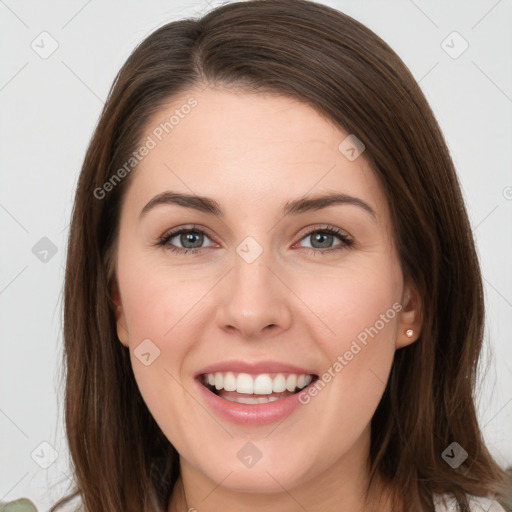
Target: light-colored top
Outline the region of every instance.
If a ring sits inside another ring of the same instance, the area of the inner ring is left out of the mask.
[[[480,497],[468,496],[471,511],[476,512],[506,512],[504,508],[496,501],[490,498]],[[456,500],[451,496],[446,494],[441,497],[438,496],[434,497],[435,511],[438,512],[452,512],[456,510]],[[443,496],[446,500],[446,505],[441,501]]]

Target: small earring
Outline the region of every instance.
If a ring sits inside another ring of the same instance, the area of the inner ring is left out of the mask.
[[[412,329],[409,329],[405,331],[406,336],[409,338],[411,338],[413,336],[414,332]]]

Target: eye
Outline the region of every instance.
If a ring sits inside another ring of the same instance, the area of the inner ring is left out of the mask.
[[[185,254],[192,252],[196,253],[201,252],[202,246],[205,238],[208,238],[205,232],[193,225],[192,227],[182,228],[167,233],[160,237],[156,243],[157,246],[162,246],[173,252]],[[177,246],[177,244],[181,244],[182,246]]]
[[[316,254],[321,253],[328,253],[332,251],[344,249],[352,246],[353,240],[344,232],[338,228],[330,226],[326,226],[314,229],[308,232],[301,240],[306,240],[309,238],[311,241],[310,245],[305,247],[308,251]],[[337,244],[332,245],[336,238],[341,242]]]
[[[213,245],[203,247],[204,240],[209,238],[204,231],[196,226],[192,226],[174,230],[163,235],[158,239],[155,245],[166,248],[172,252],[183,254],[192,253],[200,253],[204,249]],[[320,253],[324,254],[332,251],[344,249],[349,247],[353,244],[353,240],[344,232],[338,228],[330,226],[323,226],[309,231],[301,240],[311,239],[311,244],[303,248],[310,252],[316,254]],[[339,244],[332,245],[336,238]]]

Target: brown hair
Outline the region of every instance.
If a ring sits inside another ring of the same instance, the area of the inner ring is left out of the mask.
[[[432,494],[453,493],[464,511],[468,505],[466,495],[507,497],[506,474],[488,453],[479,428],[473,400],[483,334],[484,310],[481,276],[471,230],[454,167],[439,127],[424,96],[405,64],[384,41],[362,24],[332,8],[305,0],[257,0],[226,4],[201,17],[168,23],[155,31],[136,48],[117,75],[85,157],[79,179],[70,228],[64,296],[65,423],[76,486],[73,493],[55,504],[52,511],[78,495],[87,511],[165,511],[179,473],[178,454],[157,425],[141,397],[132,372],[128,349],[118,341],[111,291],[115,278],[114,264],[121,201],[133,171],[100,200],[95,194],[135,151],[150,117],[176,95],[207,84],[284,94],[307,103],[349,133],[356,135],[366,146],[365,157],[369,159],[389,200],[396,243],[404,276],[414,283],[422,299],[423,328],[419,340],[397,351],[386,390],[371,422],[371,478],[380,475],[393,483],[397,500],[408,510],[432,510]],[[456,471],[442,459],[442,453],[454,440],[470,454],[464,465]]]

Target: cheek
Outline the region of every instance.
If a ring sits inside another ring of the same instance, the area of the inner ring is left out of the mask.
[[[313,313],[319,320],[310,323],[315,325],[315,339],[322,343],[327,352],[332,353],[341,350],[354,339],[358,337],[363,341],[370,328],[373,338],[377,336],[381,339],[393,337],[393,331],[398,319],[397,309],[401,308],[399,302],[402,292],[402,277],[401,270],[392,258],[380,256],[362,259],[338,268],[308,274],[304,273],[293,278],[291,287],[297,294],[310,311],[310,317],[314,320]]]
[[[192,326],[199,307],[198,300],[204,293],[203,287],[194,280],[185,280],[176,272],[140,264],[136,260],[126,261],[125,274],[120,266],[119,276],[124,310],[129,334],[130,357],[135,378],[140,392],[154,419],[172,443],[181,446],[180,440],[187,438],[187,432],[195,431],[197,427],[192,420],[192,416],[182,412],[190,409],[190,398],[183,380],[183,365],[194,345],[194,338],[198,330]]]
[[[361,426],[357,419],[369,421],[384,391],[394,357],[398,320],[401,307],[402,277],[401,270],[392,259],[382,258],[379,263],[354,265],[313,279],[302,277],[295,288],[319,320],[312,317],[316,327],[312,336],[324,357],[324,366],[317,389],[319,394],[327,393],[331,402],[343,405],[343,410],[332,411],[328,416],[332,420],[331,415],[352,416],[355,425]],[[314,397],[305,396],[305,400],[315,401]]]
[[[183,270],[179,267],[172,268],[168,265],[156,264],[143,256],[120,256],[118,268],[119,280],[124,312],[129,332],[130,344],[134,348],[135,344],[146,338],[159,340],[160,345],[166,340],[173,338],[173,334],[191,321],[198,306],[198,302],[206,291],[213,276],[200,276],[200,272],[191,272],[187,269]],[[174,344],[180,340],[173,340],[173,349],[179,348]]]
[[[180,392],[181,365],[189,351],[190,337],[186,337],[187,327],[194,315],[194,305],[202,294],[196,280],[185,279],[179,271],[164,268],[150,264],[144,255],[125,246],[119,253],[117,273],[126,325],[128,332],[128,341],[132,366],[137,383],[145,401],[158,421],[158,410],[163,407],[162,399],[163,393],[178,396]]]

